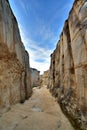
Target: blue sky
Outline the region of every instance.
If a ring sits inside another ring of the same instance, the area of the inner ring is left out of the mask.
[[[17,19],[20,31],[21,37],[26,49],[29,53],[30,57],[30,66],[35,68],[41,71],[41,73],[46,70],[49,69],[50,61],[50,55],[53,51],[55,48],[64,24],[64,22],[67,18],[70,10],[74,1],[74,0],[35,0],[9,0],[13,12]]]

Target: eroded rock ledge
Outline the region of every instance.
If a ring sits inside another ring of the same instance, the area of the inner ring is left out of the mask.
[[[63,110],[68,116],[72,123],[77,129],[78,130],[87,130],[87,1],[85,0],[75,0],[75,1],[71,10],[69,14],[68,20],[65,21],[65,24],[62,32],[60,38],[59,42],[57,44],[56,48],[51,56],[51,63],[49,73],[48,87],[52,93],[58,100]]]
[[[27,51],[26,51],[24,46],[21,40],[20,34],[16,18],[15,17],[13,14],[9,4],[8,0],[0,0],[0,108],[7,107],[18,102],[24,102],[26,98],[27,99],[28,99],[32,92],[31,87],[31,80],[29,64],[29,56]]]

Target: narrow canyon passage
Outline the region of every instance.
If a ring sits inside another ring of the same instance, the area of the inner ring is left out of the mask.
[[[46,87],[43,87],[41,88],[38,87],[33,89],[33,93],[32,97],[23,104],[17,104],[13,106],[9,112],[3,114],[0,118],[0,130],[74,130],[74,129],[71,124],[70,124],[68,120],[62,112],[54,97],[52,97],[49,91]]]

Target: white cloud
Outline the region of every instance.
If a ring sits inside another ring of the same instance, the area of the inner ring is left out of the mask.
[[[25,15],[28,16],[28,11],[27,6],[24,1],[25,0],[19,0],[20,5],[24,11]]]
[[[53,43],[58,41],[56,41],[58,38],[57,34],[53,31],[51,29],[51,25],[48,25],[48,23],[46,23],[42,20],[39,18],[37,18],[37,25],[35,29],[35,34],[38,38],[38,36],[41,37],[42,42],[48,40],[49,42],[55,44]]]
[[[29,53],[30,57],[30,66],[39,70],[39,72],[40,70],[42,75],[43,71],[45,71],[49,69],[50,61],[50,55],[52,51],[50,50],[46,50],[46,48],[41,48],[43,47],[39,46],[39,44],[32,40],[28,37],[26,37],[26,33],[22,26],[20,24],[19,28],[20,28],[21,37],[26,49]],[[42,60],[42,62],[38,61],[41,60]]]

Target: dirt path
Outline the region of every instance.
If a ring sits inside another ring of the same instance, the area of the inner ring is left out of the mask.
[[[23,104],[17,104],[12,107],[10,111],[2,115],[4,116],[0,117],[0,130],[74,130],[73,128],[67,119],[62,112],[59,106],[55,100],[51,95],[47,89],[45,88],[47,87],[44,87],[40,89],[39,88],[35,88],[33,94],[31,98]]]

